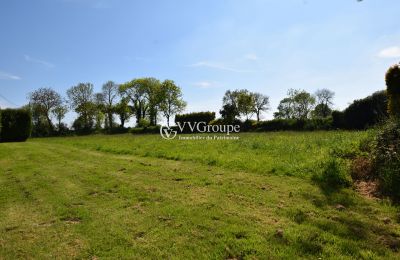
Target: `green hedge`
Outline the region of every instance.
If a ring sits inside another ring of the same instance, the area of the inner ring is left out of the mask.
[[[267,121],[263,121],[258,123],[253,127],[258,131],[303,131],[324,130],[328,130],[332,129],[332,118],[327,118],[325,119],[309,119],[305,120],[287,119],[276,119]]]
[[[0,122],[1,120],[0,138],[0,142],[17,142],[25,141],[30,136],[32,127],[32,121],[31,114],[28,110],[22,109],[6,109],[1,111],[1,117]]]
[[[356,100],[346,108],[343,112],[335,111],[332,114],[333,120],[333,124],[334,128],[347,129],[351,130],[354,129],[363,130],[375,126],[375,125],[385,121],[388,118],[387,105],[388,100],[385,91],[379,91],[367,97],[362,99]]]
[[[205,122],[208,124],[215,119],[215,112],[211,112],[207,111],[208,112],[199,112],[184,114],[179,114],[175,116],[175,123],[179,122],[183,123],[184,122]]]
[[[157,126],[141,127],[137,127],[129,129],[129,132],[133,134],[156,134],[160,133],[160,127],[158,124]]]

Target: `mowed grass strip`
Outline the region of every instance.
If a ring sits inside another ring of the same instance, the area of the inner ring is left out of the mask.
[[[285,258],[292,259],[296,257],[313,258],[398,258],[399,227],[396,208],[387,203],[362,198],[350,189],[334,193],[325,193],[307,179],[295,177],[270,174],[259,174],[263,171],[250,171],[233,170],[229,167],[208,165],[200,161],[181,161],[106,152],[75,145],[75,138],[35,139],[26,143],[0,143],[0,259],[28,258],[48,259],[53,258],[197,258]],[[78,137],[84,143],[107,142],[104,136]],[[107,145],[121,138],[120,149],[130,136],[111,137]],[[183,154],[194,150],[197,144],[193,143]],[[303,141],[308,134],[301,133],[298,138]],[[346,209],[336,210],[337,204],[343,205]],[[148,146],[145,139],[141,136],[144,146]],[[246,153],[245,148],[235,153]],[[295,144],[280,142],[286,146]],[[165,145],[163,141],[159,141],[161,147]]]

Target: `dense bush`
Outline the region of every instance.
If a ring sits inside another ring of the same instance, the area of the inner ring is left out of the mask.
[[[386,74],[385,79],[387,87],[387,94],[389,98],[388,105],[388,109],[391,115],[396,117],[400,117],[400,66],[397,64],[391,67],[390,67]]]
[[[379,91],[370,96],[360,100],[356,100],[347,108],[343,112],[335,111],[332,114],[333,120],[333,124],[334,128],[353,129],[365,129],[373,126],[383,121],[388,118],[387,107],[387,96],[385,91]]]
[[[306,120],[304,125],[303,130],[309,131],[320,130],[328,130],[332,129],[332,118],[330,117],[326,118],[318,118]]]
[[[91,119],[89,122],[85,122],[84,118],[80,116],[73,122],[73,123],[72,127],[77,135],[85,135],[90,134],[94,132],[94,123]]]
[[[345,128],[345,124],[344,113],[336,110],[332,112],[332,127],[335,129],[341,129]]]
[[[1,120],[0,141],[5,142],[24,141],[30,136],[32,127],[32,122],[31,115],[29,111],[24,109],[6,109],[1,111],[1,117],[0,122]]]
[[[112,128],[104,129],[104,133],[107,134],[122,134],[130,132],[131,129],[130,128],[120,127],[114,127]]]
[[[240,126],[240,131],[252,131],[256,129],[257,129],[257,121],[253,120],[247,120],[240,124],[241,128]]]
[[[141,127],[137,127],[129,129],[129,132],[133,134],[158,134],[160,131],[160,127],[158,124],[157,126]]]
[[[141,118],[138,123],[137,126],[138,127],[145,128],[150,126],[150,121],[144,118]]]
[[[373,154],[373,165],[375,174],[381,191],[385,194],[390,196],[396,200],[400,200],[400,123],[399,119],[391,119],[378,131],[374,145]]]
[[[210,112],[206,111],[208,112],[199,112],[184,114],[179,114],[175,116],[175,123],[181,122],[179,123],[188,122],[205,122],[208,124],[215,119],[215,112]]]
[[[313,180],[317,182],[324,188],[330,190],[334,190],[342,188],[351,186],[352,180],[348,172],[348,167],[345,160],[339,158],[332,157],[328,161],[324,162],[321,166],[322,171],[320,173],[313,176]]]

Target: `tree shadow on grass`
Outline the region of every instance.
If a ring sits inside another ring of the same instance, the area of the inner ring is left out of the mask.
[[[313,205],[321,210],[329,210],[330,215],[312,219],[308,219],[309,224],[323,232],[327,232],[339,238],[347,243],[341,242],[340,249],[344,255],[345,254],[357,257],[362,257],[362,251],[367,250],[381,256],[386,254],[388,249],[394,252],[398,252],[400,248],[400,235],[393,231],[393,226],[383,223],[383,221],[377,218],[374,212],[369,215],[365,215],[365,212],[360,212],[360,207],[370,205],[366,202],[361,201],[352,189],[347,189],[325,186],[327,185],[320,185],[320,189],[323,196],[317,196],[308,194],[304,194],[305,199],[311,199]],[[307,244],[313,242],[313,240],[305,242],[301,242],[301,247],[308,253]],[[316,240],[314,238],[314,245]]]

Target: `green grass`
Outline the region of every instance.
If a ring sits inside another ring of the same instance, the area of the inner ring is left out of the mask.
[[[107,136],[103,135],[82,137],[39,139],[34,141],[41,142],[67,145],[77,148],[119,155],[130,155],[200,163],[212,166],[220,166],[227,169],[266,174],[271,173],[277,175],[306,176],[319,169],[318,163],[325,160],[331,149],[352,149],[357,146],[360,140],[366,136],[367,132],[341,132],[306,132],[301,134],[294,132],[280,132],[264,134],[260,133],[245,133],[240,135],[241,139],[237,141],[217,140],[162,140],[159,135],[123,135]]]
[[[311,175],[320,170],[320,162],[326,160],[331,148],[352,149],[367,134],[363,132],[335,132],[289,133],[240,134],[240,141],[166,141],[155,135],[135,136],[129,135],[34,139],[24,143],[0,143],[0,259],[31,258],[45,259],[66,258],[102,259],[107,258],[181,258],[214,258],[218,259],[235,258],[335,258],[395,259],[400,257],[396,251],[399,247],[400,225],[397,221],[397,208],[386,201],[379,201],[363,198],[350,188],[329,193],[321,189],[311,181]],[[339,203],[347,208],[340,211],[334,207]],[[278,229],[283,230],[283,236],[275,235]],[[383,218],[390,218],[390,223],[384,223]]]

